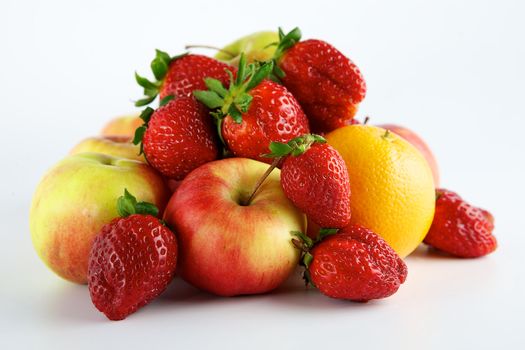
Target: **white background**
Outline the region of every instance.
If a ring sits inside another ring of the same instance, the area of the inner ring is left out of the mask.
[[[54,1],[1,1],[0,6],[0,83],[1,113],[0,144],[2,151],[0,227],[0,349],[25,348],[209,348],[355,348],[518,348],[524,344],[524,213],[525,89],[524,8],[521,1],[383,1],[264,1],[168,1],[164,2]],[[443,186],[457,191],[466,199],[493,212],[498,223],[495,233],[501,245],[495,254],[478,260],[461,260],[431,255],[423,248],[407,259],[409,278],[396,295],[388,299],[364,304],[334,301],[312,290],[304,290],[297,275],[272,295],[222,299],[199,292],[177,280],[162,297],[123,322],[110,322],[91,305],[86,287],[71,284],[54,276],[38,259],[31,246],[28,224],[28,209],[33,190],[46,170],[62,157],[82,138],[96,134],[109,118],[134,110],[131,101],[142,94],[132,78],[135,69],[145,74],[156,47],[174,54],[182,51],[185,43],[223,45],[235,38],[260,29],[273,29],[280,25],[287,29],[300,25],[305,37],[327,40],[351,57],[361,68],[369,88],[359,116],[370,115],[372,123],[396,123],[410,127],[426,139],[439,160]]]

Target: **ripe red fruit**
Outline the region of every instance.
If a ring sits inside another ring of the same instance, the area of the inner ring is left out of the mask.
[[[407,268],[403,261],[385,241],[369,229],[356,225],[350,225],[323,240],[312,248],[308,271],[310,280],[322,293],[330,297],[340,299],[346,299],[360,302],[388,297],[396,292],[401,284],[406,280]]]
[[[194,90],[206,89],[204,78],[211,77],[217,79],[227,87],[230,79],[227,71],[234,72],[235,68],[217,60],[206,56],[200,55],[189,54],[175,60],[170,63],[168,71],[159,90],[159,97],[162,99],[168,95],[172,95],[176,97],[180,97],[184,96],[188,97],[192,96]]]
[[[207,79],[208,91],[195,91],[195,96],[202,102],[215,111],[211,113],[215,116],[220,129],[223,141],[231,152],[238,157],[244,157],[269,162],[268,158],[261,157],[267,150],[268,144],[272,141],[286,142],[295,137],[309,132],[308,120],[294,96],[283,86],[265,79],[271,71],[273,63],[271,62],[258,66],[254,64],[247,65],[243,54],[240,61],[237,78],[229,84],[233,87],[228,92],[221,83],[213,79]]]
[[[190,54],[184,54],[172,57],[163,51],[157,50],[157,54],[155,58],[151,63],[151,67],[156,80],[152,81],[138,75],[135,75],[137,83],[144,88],[144,97],[140,100],[136,102],[136,106],[143,106],[151,103],[158,94],[161,100],[169,96],[173,96],[175,98],[192,96],[193,91],[197,89],[205,89],[206,87],[204,80],[207,77],[212,77],[227,85],[230,79],[229,73],[235,73],[235,68],[217,60],[206,56]]]
[[[300,103],[309,119],[312,131],[318,133],[327,132],[345,125],[349,119],[353,118],[360,102],[364,99],[366,92],[366,85],[363,77],[357,66],[353,62],[334,47],[326,42],[319,40],[309,40],[301,41],[301,31],[296,28],[286,35],[279,28],[280,41],[274,57],[277,64],[275,73]]]
[[[497,247],[497,243],[496,239],[492,234],[494,227],[494,218],[489,212],[471,205],[463,200],[460,196],[453,192],[443,189],[437,189],[436,194],[437,198],[434,219],[430,229],[424,240],[424,243],[443,251],[456,256],[466,258],[473,258],[483,256],[493,252]]]
[[[492,224],[494,224],[494,218],[492,214],[486,210],[480,208],[480,209],[483,214],[483,215],[486,219],[486,220]]]
[[[149,106],[141,116],[146,123],[137,130],[134,141],[135,145],[142,142],[142,149],[149,164],[163,175],[171,179],[181,180],[192,170],[205,163],[217,159],[219,151],[213,126],[206,107],[191,97],[182,97],[171,101],[154,111]]]
[[[143,202],[137,203],[135,198],[126,191],[124,197],[119,198],[119,212],[127,217],[116,218],[110,223],[105,225],[95,239],[91,251],[88,270],[88,286],[93,304],[111,320],[121,320],[149,302],[164,291],[174,275],[177,259],[177,243],[174,235],[158,218],[145,213],[157,214],[156,208],[151,204]]]
[[[274,144],[269,147],[274,152],[270,156],[286,156],[281,168],[281,185],[286,196],[302,211],[307,215],[309,219],[321,227],[334,228],[341,228],[347,226],[351,218],[350,203],[350,184],[348,172],[345,163],[340,154],[321,137],[316,135],[305,135],[291,141],[287,144]],[[282,153],[276,146],[282,147],[287,145],[288,149],[284,148]]]
[[[268,144],[272,141],[287,142],[295,137],[309,132],[308,121],[299,104],[288,90],[283,86],[268,80],[265,80],[249,92],[253,99],[247,112],[242,114],[242,122],[237,124],[231,116],[226,116],[222,125],[222,135],[228,147],[234,155],[268,162],[268,159],[260,156],[267,151]]]
[[[354,118],[346,120],[345,120],[342,126],[353,125],[357,125],[366,124],[366,122],[365,123],[361,123],[358,119]],[[366,119],[365,117],[365,121],[368,121]]]

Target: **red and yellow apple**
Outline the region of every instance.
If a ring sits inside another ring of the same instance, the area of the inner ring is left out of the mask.
[[[170,192],[162,178],[150,167],[143,162],[94,153],[82,153],[69,156],[57,164],[43,177],[34,194],[30,211],[30,228],[33,245],[39,256],[50,269],[63,278],[76,283],[86,283],[88,259],[93,239],[103,226],[117,216],[117,200],[126,188],[140,200],[153,203],[162,211],[169,198]]]
[[[208,163],[191,172],[182,182],[168,204],[163,218],[176,234],[180,244],[179,250],[178,273],[187,281],[197,287],[221,296],[227,296],[262,293],[270,291],[280,285],[294,270],[299,260],[300,252],[291,242],[293,236],[290,231],[304,231],[306,227],[306,217],[285,197],[280,184],[280,171],[275,169],[256,193],[251,203],[246,203],[258,180],[268,168],[267,164],[253,160],[242,158],[229,158]]]
[[[144,123],[142,119],[139,118],[139,114],[134,114],[132,115],[117,117],[109,121],[104,127],[101,131],[101,136],[125,136],[131,138],[133,138],[136,129]]]
[[[405,127],[397,125],[391,124],[384,124],[378,126],[388,130],[403,138],[419,150],[421,154],[425,157],[432,171],[435,187],[439,187],[439,171],[437,161],[429,147],[421,137],[411,130]]]
[[[71,155],[81,153],[87,152],[100,153],[117,157],[138,160],[144,162],[146,161],[143,154],[139,156],[140,149],[139,145],[135,145],[131,142],[131,138],[127,136],[97,136],[95,137],[90,137],[85,139],[75,146],[70,152]]]

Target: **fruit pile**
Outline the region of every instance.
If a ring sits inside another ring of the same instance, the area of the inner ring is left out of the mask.
[[[492,253],[498,245],[493,235],[494,219],[490,213],[470,205],[454,192],[440,188],[436,161],[427,145],[414,132],[396,125],[372,126],[355,118],[360,102],[365,98],[366,85],[360,70],[348,57],[323,40],[302,40],[298,27],[290,32],[263,32],[247,36],[218,51],[215,58],[189,53],[172,56],[158,49],[151,65],[154,80],[135,75],[145,95],[134,104],[142,109],[140,116],[122,117],[109,122],[100,136],[84,140],[44,176],[34,195],[30,215],[30,228],[34,247],[48,267],[67,280],[88,285],[93,304],[111,320],[122,320],[163,292],[176,274],[199,289],[222,296],[266,293],[280,286],[300,264],[306,284],[333,298],[362,302],[392,296],[408,276],[404,259],[422,242],[437,250],[459,257],[472,258]]]

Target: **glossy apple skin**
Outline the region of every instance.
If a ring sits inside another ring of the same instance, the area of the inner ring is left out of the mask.
[[[239,203],[246,199],[260,177],[268,168],[268,164],[245,158],[229,158],[205,164],[192,172],[184,179],[167,206],[164,217],[169,227],[173,229],[180,243],[179,250],[178,273],[188,282],[201,289],[222,296],[229,296],[269,292],[280,285],[293,271],[298,264],[300,253],[291,242],[291,231],[306,230],[306,218],[285,196],[280,185],[280,171],[275,169],[260,188],[250,205],[244,206]]]
[[[146,162],[143,154],[139,156],[140,149],[139,145],[135,145],[131,142],[131,138],[127,136],[99,136],[95,137],[90,137],[83,140],[70,151],[70,155],[87,152],[100,153],[112,156],[136,160]]]
[[[139,118],[139,114],[132,114],[132,115],[117,117],[109,121],[104,127],[101,131],[101,136],[125,136],[131,139],[135,135],[135,130],[143,124],[143,120]]]
[[[393,124],[384,124],[382,125],[377,125],[380,127],[389,130],[394,133],[400,136],[406,140],[419,150],[423,155],[427,161],[432,171],[434,182],[436,187],[439,187],[439,182],[440,178],[438,165],[435,157],[429,147],[421,137],[411,130],[405,127]]]
[[[256,61],[266,61],[272,58],[275,52],[276,46],[268,46],[268,45],[279,41],[279,37],[277,32],[269,31],[263,31],[259,32],[256,32],[238,39],[223,48],[224,51],[219,51],[215,56],[215,58],[221,61],[237,66],[241,53],[244,52],[248,63]],[[228,53],[235,54],[232,56]]]
[[[163,210],[169,198],[170,192],[161,176],[150,167],[142,162],[94,153],[82,153],[65,158],[48,171],[39,184],[34,194],[30,211],[30,227],[32,242],[37,253],[47,266],[58,275],[71,282],[86,283],[89,252],[94,238],[102,226],[118,216],[116,203],[119,196],[123,194],[125,188],[139,199],[153,203]]]

